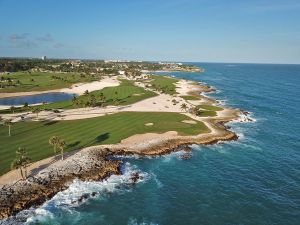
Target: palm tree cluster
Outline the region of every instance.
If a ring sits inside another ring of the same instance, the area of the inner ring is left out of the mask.
[[[66,140],[61,139],[57,136],[53,136],[49,138],[49,144],[54,147],[54,151],[55,157],[57,153],[57,149],[59,149],[61,153],[61,160],[64,160],[64,149],[65,149],[67,145],[65,141]]]
[[[106,98],[102,92],[97,97],[95,94],[86,92],[85,95],[86,96],[89,98],[85,101],[81,98],[79,98],[75,96],[73,96],[72,100],[72,104],[76,106],[92,107],[101,106],[105,103]],[[114,94],[117,95],[117,92]]]
[[[8,127],[8,136],[11,136],[11,128],[13,124],[12,120],[10,119],[6,119],[8,120],[4,120],[3,125]],[[1,116],[0,121],[2,121],[3,120]]]
[[[19,148],[16,152],[16,157],[11,164],[11,168],[14,169],[19,169],[22,179],[26,179],[27,177],[27,167],[28,165],[31,161],[30,157],[27,156],[27,152],[25,148],[19,147]]]

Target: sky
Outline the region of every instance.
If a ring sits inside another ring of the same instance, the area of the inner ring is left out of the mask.
[[[109,59],[194,62],[224,62],[300,64],[300,0],[108,0],[0,0],[0,57],[40,57],[44,55],[50,58]]]

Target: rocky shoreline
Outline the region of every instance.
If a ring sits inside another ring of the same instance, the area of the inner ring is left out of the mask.
[[[23,210],[39,206],[51,198],[57,193],[68,188],[69,184],[75,179],[79,179],[85,181],[100,181],[114,174],[116,175],[121,174],[120,164],[123,162],[119,160],[114,160],[114,156],[126,156],[136,154],[140,156],[160,156],[171,152],[184,150],[190,152],[189,145],[194,144],[213,144],[222,141],[227,141],[239,139],[237,135],[226,127],[224,123],[237,119],[241,115],[246,113],[238,110],[229,109],[223,110],[227,112],[222,113],[215,118],[211,118],[203,119],[203,121],[210,129],[212,133],[206,133],[193,136],[174,136],[159,140],[150,141],[145,143],[105,145],[94,146],[83,149],[69,156],[63,161],[57,161],[47,166],[35,174],[34,173],[26,180],[22,180],[10,185],[4,185],[0,190],[0,219],[4,219],[14,215]],[[214,90],[210,87],[194,83],[198,89],[190,92],[191,95],[199,96],[199,92],[210,92]],[[133,184],[138,178],[139,174],[132,174],[132,178]],[[215,100],[201,96],[211,102],[215,103]],[[90,196],[82,196],[81,201]],[[189,159],[188,154],[183,159]]]
[[[113,174],[119,175],[121,160],[111,160],[109,156],[123,156],[137,154],[137,152],[123,146],[113,146],[112,144],[111,149],[106,146],[100,146],[90,147],[82,150],[69,157],[63,161],[59,161],[51,165],[37,174],[29,177],[26,181],[21,180],[11,185],[4,185],[0,191],[0,219],[4,219],[30,207],[36,207],[50,199],[57,193],[68,188],[68,186],[75,178],[87,181],[97,181],[102,180]],[[222,141],[236,140],[238,138],[236,134],[228,130],[224,130],[224,134],[220,136],[209,136],[204,139],[201,138],[197,139],[188,137],[186,138],[175,138],[152,146],[141,153],[138,154],[141,156],[158,156],[171,153],[170,152],[188,149],[190,144],[213,144]],[[137,175],[133,175],[133,181]]]

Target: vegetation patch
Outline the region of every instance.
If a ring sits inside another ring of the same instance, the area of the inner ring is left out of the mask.
[[[72,86],[72,84],[83,82],[89,82],[93,81],[100,80],[100,76],[93,75],[89,75],[77,73],[61,73],[39,72],[33,72],[28,71],[24,72],[19,72],[4,74],[0,75],[0,92],[5,93],[19,92],[38,91],[52,90],[56,89],[67,88]]]
[[[32,111],[38,108],[42,110],[63,109],[69,109],[83,107],[97,106],[118,105],[125,105],[132,104],[139,101],[152,97],[156,96],[157,94],[151,91],[147,91],[141,87],[135,86],[133,81],[121,80],[121,85],[114,87],[107,87],[101,90],[94,91],[89,93],[88,92],[81,96],[75,97],[71,100],[64,101],[45,104],[38,106],[34,106],[28,107],[29,106],[20,107],[14,107],[14,112]],[[13,112],[10,108],[5,110],[1,110],[0,114]]]
[[[179,96],[182,98],[186,100],[199,100],[202,98],[199,96],[200,97],[189,95],[185,96]]]
[[[221,111],[224,109],[222,108],[217,106],[209,105],[200,105],[200,108],[207,110],[214,111]]]
[[[151,75],[151,77],[152,81],[150,82],[153,88],[164,93],[172,95],[177,93],[176,91],[176,87],[175,83],[178,81],[177,79],[165,76],[155,75]]]
[[[64,151],[70,151],[81,148],[99,144],[113,144],[118,142],[135,134],[140,134],[152,132],[159,133],[163,133],[169,131],[176,131],[182,135],[195,135],[201,133],[209,132],[209,130],[201,121],[194,124],[190,124],[182,123],[183,120],[189,120],[189,117],[176,113],[169,113],[124,112],[100,117],[88,119],[65,121],[26,122],[14,123],[11,127],[11,137],[8,136],[8,126],[0,126],[0,141],[1,145],[0,152],[0,175],[10,170],[10,165],[15,157],[15,152],[19,147],[26,148],[29,157],[34,161],[40,160],[54,155],[53,148],[49,143],[50,137],[57,136],[65,140],[66,144]],[[144,126],[148,123],[153,123],[153,126]]]

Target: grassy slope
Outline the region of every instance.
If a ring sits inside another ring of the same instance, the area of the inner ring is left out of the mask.
[[[217,115],[217,111],[220,111],[224,109],[222,108],[217,106],[209,105],[198,105],[200,106],[196,106],[201,110],[201,112],[199,116],[206,117],[210,116],[211,117],[212,117]],[[200,109],[204,109],[205,110],[202,110]]]
[[[115,92],[118,92],[117,97],[119,100],[118,104],[121,105],[126,105],[134,103],[150,97],[156,96],[156,93],[149,91],[145,91],[143,88],[135,86],[134,85],[132,81],[122,80],[121,84],[119,86],[113,87],[107,87],[101,90],[92,92],[87,96],[79,96],[79,100],[87,101],[88,100],[90,95],[94,94],[99,101],[99,96],[101,92],[103,93],[106,98],[105,105],[113,105],[117,104],[112,99],[116,97]],[[73,105],[71,100],[66,100],[68,101],[64,101],[52,103],[42,106],[37,106],[43,109],[69,109],[74,108],[74,105]],[[1,110],[0,113],[8,113],[12,112],[8,109],[9,110]],[[25,110],[23,108],[19,108],[14,111],[17,112],[21,112]],[[79,106],[77,107],[81,107],[83,106]]]
[[[190,95],[186,95],[188,96],[179,96],[186,100],[199,100],[202,98],[200,96],[198,97]]]
[[[1,93],[10,92],[19,92],[36,91],[40,91],[51,90],[69,87],[74,83],[87,82],[92,81],[99,80],[99,77],[93,77],[89,75],[85,75],[85,77],[80,77],[80,74],[76,73],[57,73],[37,72],[33,72],[29,74],[28,72],[19,72],[6,75],[0,75],[6,78],[10,78],[15,81],[18,80],[21,82],[20,86],[12,87],[7,87],[0,90]],[[53,79],[52,76],[57,76],[67,80],[68,81],[64,81],[57,79]],[[35,81],[31,81],[32,78]]]
[[[222,108],[217,106],[209,105],[200,105],[200,108],[212,111],[221,111],[224,109]]]
[[[100,144],[117,143],[123,139],[133,135],[151,132],[156,132],[160,133],[170,131],[177,131],[181,134],[186,135],[192,135],[205,132],[208,132],[208,128],[202,123],[192,124],[181,123],[182,120],[191,119],[184,115],[176,113],[154,113],[132,112],[125,112],[89,119],[68,121],[34,122],[20,122],[13,125],[12,130],[12,136],[8,138],[8,128],[0,125],[0,175],[10,170],[10,162],[15,158],[15,152],[18,147],[25,147],[33,161],[36,161],[53,155],[53,148],[48,144],[48,140],[51,136],[56,135],[66,140],[68,144],[67,152],[79,148]],[[154,126],[145,126],[146,123],[154,123]]]
[[[150,82],[154,86],[159,87],[165,91],[165,93],[170,94],[176,94],[176,88],[175,84],[178,80],[177,79],[165,76],[157,75],[151,75],[151,78],[154,80]]]

